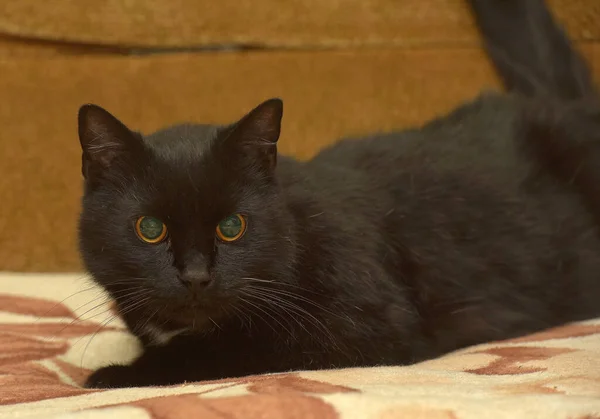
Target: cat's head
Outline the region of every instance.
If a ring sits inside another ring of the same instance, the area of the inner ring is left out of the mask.
[[[271,281],[285,281],[295,255],[294,223],[281,194],[275,171],[277,156],[276,146],[280,133],[282,102],[276,98],[263,103],[232,125],[179,125],[145,136],[132,131],[105,110],[95,105],[85,105],[79,111],[79,136],[83,151],[83,171],[85,186],[80,224],[80,248],[85,265],[95,280],[113,296],[130,327],[139,335],[152,334],[164,336],[174,330],[195,328],[201,330],[235,315],[237,305],[252,285],[267,284]]]

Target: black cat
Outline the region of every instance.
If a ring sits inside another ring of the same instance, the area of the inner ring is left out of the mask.
[[[146,136],[133,132],[104,110],[91,104],[81,108],[79,118],[85,187],[79,233],[83,258],[93,278],[113,296],[128,327],[144,342],[145,353],[130,365],[101,368],[89,377],[87,387],[150,386],[278,371],[413,363],[473,344],[512,337],[568,322],[600,315],[600,235],[600,107],[586,66],[552,18],[542,0],[470,0],[492,59],[513,94],[486,94],[422,128],[339,142],[305,163],[277,155],[283,104],[276,98],[265,102],[230,126],[179,125]]]

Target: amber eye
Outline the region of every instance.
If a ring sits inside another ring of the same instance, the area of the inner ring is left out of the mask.
[[[167,228],[165,224],[159,219],[154,217],[148,216],[142,216],[137,219],[135,226],[136,232],[139,238],[145,242],[155,244],[162,242],[166,238],[167,232]]]
[[[236,214],[227,217],[220,222],[217,226],[216,231],[217,237],[221,240],[225,242],[232,242],[237,240],[241,238],[244,234],[246,230],[246,221],[244,217],[240,214]]]

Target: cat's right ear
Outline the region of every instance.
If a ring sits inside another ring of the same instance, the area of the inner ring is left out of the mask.
[[[86,104],[79,109],[78,118],[78,125],[79,137],[82,149],[82,174],[87,179],[100,175],[111,169],[116,163],[123,163],[126,159],[134,157],[134,153],[141,151],[143,147],[140,138],[109,112],[99,106],[91,104]]]

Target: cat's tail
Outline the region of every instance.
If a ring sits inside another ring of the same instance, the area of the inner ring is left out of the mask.
[[[488,53],[507,89],[532,97],[544,96],[563,101],[569,101],[597,97],[588,66],[582,56],[577,52],[561,27],[553,17],[544,0],[467,0],[470,6],[483,39]]]
[[[532,99],[522,102],[522,111],[516,120],[515,133],[522,135],[523,143],[536,159],[554,176],[579,192],[584,202],[600,225],[600,99],[593,83],[589,68],[552,15],[544,0],[468,0],[490,57],[507,89]]]

